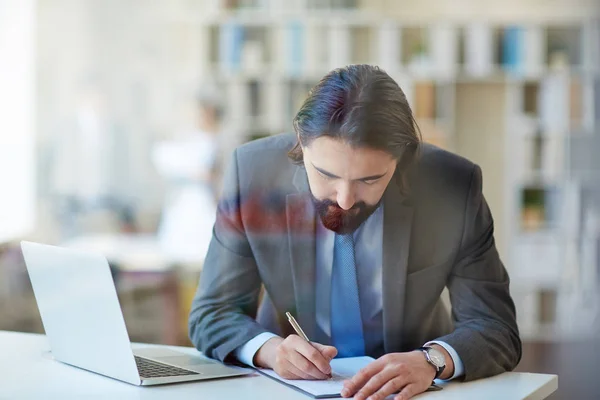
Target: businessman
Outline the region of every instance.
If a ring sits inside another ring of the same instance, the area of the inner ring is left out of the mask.
[[[514,369],[522,354],[508,276],[495,248],[492,217],[482,193],[481,169],[468,160],[421,142],[413,115],[402,89],[384,71],[370,65],[353,65],[330,72],[313,88],[293,121],[296,134],[284,134],[248,143],[235,151],[225,176],[211,243],[189,319],[190,338],[199,350],[222,361],[233,360],[273,370],[289,379],[327,379],[331,358],[367,355],[378,359],[344,383],[343,397],[382,399],[395,392],[397,400],[409,398],[426,390],[434,378],[472,380]],[[295,335],[284,314],[290,311],[312,343]],[[450,292],[451,315],[440,296],[446,286]]]

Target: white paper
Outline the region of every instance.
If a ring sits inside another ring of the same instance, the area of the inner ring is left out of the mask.
[[[272,370],[261,369],[260,372],[281,381],[286,384],[294,386],[316,397],[330,395],[339,395],[343,387],[343,382],[352,377],[360,370],[374,360],[372,357],[353,357],[349,358],[332,359],[331,364],[333,378],[326,380],[290,380],[282,378]]]

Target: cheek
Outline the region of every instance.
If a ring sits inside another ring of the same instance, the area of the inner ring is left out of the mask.
[[[311,172],[307,172],[308,179],[310,188],[312,193],[317,199],[321,199],[328,198],[335,192],[333,184],[323,179],[319,176],[315,176],[315,174]]]
[[[382,197],[386,187],[386,185],[361,185],[357,190],[357,197],[361,200],[370,205],[376,204]]]

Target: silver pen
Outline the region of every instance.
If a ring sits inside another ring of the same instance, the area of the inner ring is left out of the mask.
[[[298,323],[292,315],[288,312],[286,312],[286,317],[287,315],[288,320],[298,335],[299,336],[305,340],[310,344],[310,341]],[[332,376],[331,372],[328,376],[330,379]]]
[[[286,312],[286,317],[287,315],[288,320],[298,335],[308,342],[310,343],[310,341],[300,326],[290,312]]]

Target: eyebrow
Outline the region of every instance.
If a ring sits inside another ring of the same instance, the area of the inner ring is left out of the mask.
[[[375,175],[364,177],[357,179],[354,180],[356,181],[364,181],[380,179],[381,178],[387,174],[387,170],[386,173]],[[315,166],[315,165],[311,163],[312,166],[318,171],[322,174],[331,178],[337,179],[341,179],[340,177],[324,170]]]

